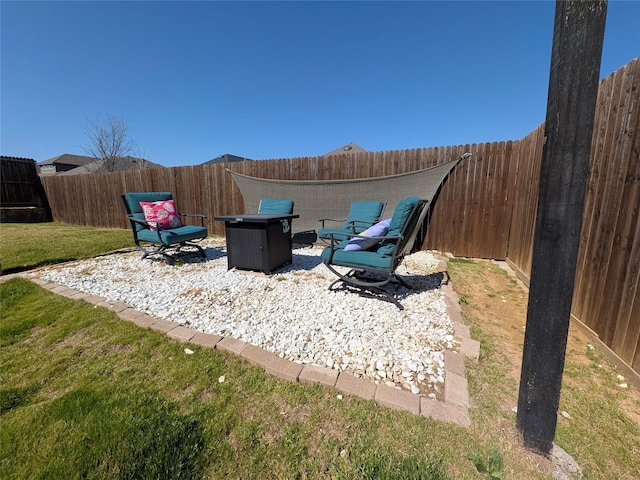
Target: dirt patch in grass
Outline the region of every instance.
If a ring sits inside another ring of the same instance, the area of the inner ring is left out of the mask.
[[[478,265],[477,272],[465,278],[455,278],[454,289],[462,291],[461,303],[473,303],[472,324],[480,327],[486,336],[492,337],[496,347],[509,363],[509,369],[504,373],[519,383],[527,313],[528,289],[516,276],[505,262],[474,260]],[[585,328],[572,320],[569,331],[566,353],[565,373],[578,366],[590,366],[600,369],[615,380],[620,373],[611,365],[600,364],[598,358],[596,341],[588,334]],[[636,402],[640,400],[640,396],[631,395],[638,398],[627,398],[623,403],[631,403],[632,409],[626,412],[640,425],[640,416],[636,411]],[[504,271],[504,275],[484,275],[483,268],[496,269],[497,266]],[[565,375],[563,382],[569,384],[574,383],[571,375]],[[592,378],[593,381],[602,382],[600,378]],[[618,384],[614,390],[619,391]]]
[[[624,410],[635,423],[640,426],[640,416],[639,403],[639,399],[628,398],[623,400],[619,403]]]
[[[640,426],[640,393],[604,355],[602,348],[583,326],[572,320],[569,329],[555,443],[561,446],[578,461],[587,478],[605,478],[602,474],[606,471],[618,472],[617,478],[628,478],[630,472],[610,463],[621,463],[627,449],[631,453],[632,471],[640,471],[635,454],[639,443],[628,435]],[[471,327],[472,335],[481,342],[480,366],[483,362],[495,365],[493,372],[472,365],[468,366],[472,407],[479,407],[478,412],[494,410],[504,421],[493,423],[503,441],[501,446],[504,455],[509,456],[507,449],[522,450],[515,422],[527,313],[528,289],[504,262],[477,260],[454,259],[448,263],[453,286],[460,297],[465,322]],[[546,459],[531,453],[531,461],[539,464],[540,470],[552,473],[555,478],[574,478],[557,471],[563,455]],[[613,437],[606,449],[591,447],[598,443],[598,425]],[[628,383],[628,388],[621,388],[621,383]],[[616,455],[619,460],[605,460]]]

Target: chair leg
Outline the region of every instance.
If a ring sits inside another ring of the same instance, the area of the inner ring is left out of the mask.
[[[183,256],[194,254],[206,259],[206,253],[201,246],[190,242],[183,242],[179,244],[167,245],[161,245],[154,249],[146,248],[138,242],[135,248],[143,252],[142,260],[153,255],[161,255],[168,265],[174,265],[177,258]],[[181,251],[185,247],[190,247],[195,249],[195,251],[192,250],[188,251]],[[174,249],[174,252],[170,253],[167,251]]]
[[[339,278],[330,284],[329,290],[334,290],[334,286],[338,284],[342,285],[341,289],[345,289],[349,286],[358,289],[361,293],[366,292],[373,292],[381,294],[389,301],[397,306],[399,310],[404,310],[404,308],[395,295],[398,287],[395,288],[393,293],[389,292],[385,287],[390,283],[399,284],[412,291],[412,288],[403,278],[393,272],[385,279],[378,282],[369,282],[358,278],[358,274],[366,273],[363,270],[353,269],[343,275],[338,274]]]
[[[158,255],[162,256],[168,265],[175,265],[175,260],[170,254],[166,252],[167,246],[164,245],[154,250],[146,249],[140,246],[140,250],[144,252],[141,258],[143,260],[149,256]]]
[[[195,253],[202,257],[202,258],[206,258],[206,253],[203,248],[199,245],[194,243],[186,242],[184,242],[179,248],[179,249],[183,247],[181,246],[186,246],[194,248],[198,251],[196,252],[184,252],[187,253]]]
[[[385,290],[381,290],[392,304],[393,303],[397,306],[400,311],[404,310],[404,306],[400,303],[396,296],[390,293]]]

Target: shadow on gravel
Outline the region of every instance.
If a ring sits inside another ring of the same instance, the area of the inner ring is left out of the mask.
[[[391,302],[395,304],[402,309],[401,305],[401,301],[413,295],[432,290],[438,290],[441,286],[447,282],[445,273],[441,272],[437,272],[429,275],[402,275],[401,278],[411,287],[407,288],[398,282],[392,282],[382,287],[364,287],[337,282],[333,288],[335,290],[349,291],[367,298],[374,298]],[[376,278],[375,275],[367,274],[358,278],[368,278],[372,280]]]
[[[172,254],[169,255],[173,261],[173,266],[178,266],[181,264],[194,264],[210,262],[226,256],[226,247],[220,247],[204,246],[203,249],[207,258],[201,257],[197,251],[184,251]],[[146,261],[161,263],[169,263],[166,257],[160,254],[152,254],[143,259]]]

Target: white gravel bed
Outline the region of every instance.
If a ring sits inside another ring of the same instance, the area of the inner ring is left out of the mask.
[[[206,260],[193,258],[173,266],[149,259],[142,260],[140,252],[114,254],[41,269],[27,274],[89,294],[124,303],[155,318],[167,320],[207,333],[233,337],[263,348],[291,361],[333,368],[373,381],[410,390],[414,393],[435,397],[434,389],[440,393],[444,382],[444,351],[458,349],[453,336],[453,325],[446,312],[444,297],[436,272],[439,262],[431,253],[422,251],[408,256],[398,270],[414,288],[413,293],[401,286],[397,291],[405,310],[399,310],[393,303],[343,290],[329,291],[328,286],[337,278],[320,262],[321,247],[293,249],[293,263],[270,276],[252,272],[228,270],[224,239],[208,239],[201,244],[207,253]]]

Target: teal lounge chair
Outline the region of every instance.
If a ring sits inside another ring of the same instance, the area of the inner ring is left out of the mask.
[[[322,251],[322,260],[326,267],[339,278],[329,286],[330,291],[337,285],[354,287],[364,290],[372,290],[382,294],[402,310],[402,306],[394,295],[388,292],[384,287],[391,282],[399,283],[410,289],[411,287],[395,272],[405,256],[412,252],[417,235],[423,224],[428,211],[428,202],[415,197],[409,197],[399,202],[390,221],[381,222],[370,229],[374,235],[348,234],[348,239],[344,240],[344,233],[329,233],[331,244]],[[349,271],[343,274],[335,267],[349,267]],[[381,230],[376,232],[377,227]]]
[[[260,200],[258,210],[258,214],[293,214],[294,206],[294,201],[286,199],[272,198],[265,197]],[[317,239],[316,231],[303,231],[303,232],[292,233],[292,244],[300,246],[311,246]]]
[[[205,215],[179,213],[176,209],[171,192],[131,192],[121,195],[122,201],[132,230],[136,249],[143,252],[142,258],[152,255],[161,255],[169,264],[173,264],[177,257],[193,254],[206,258],[204,250],[192,241],[201,240],[208,236],[208,231],[204,225]],[[199,219],[200,226],[183,224],[187,217],[194,217]],[[170,202],[168,206],[165,202]]]
[[[384,202],[378,201],[355,201],[351,203],[347,219],[346,220],[326,219],[319,219],[323,226],[318,231],[318,238],[325,240],[329,240],[333,234],[333,238],[347,239],[352,234],[358,234],[364,231],[379,221],[385,206]],[[326,225],[326,222],[345,222],[342,226],[331,228]],[[339,234],[343,234],[340,238]]]

